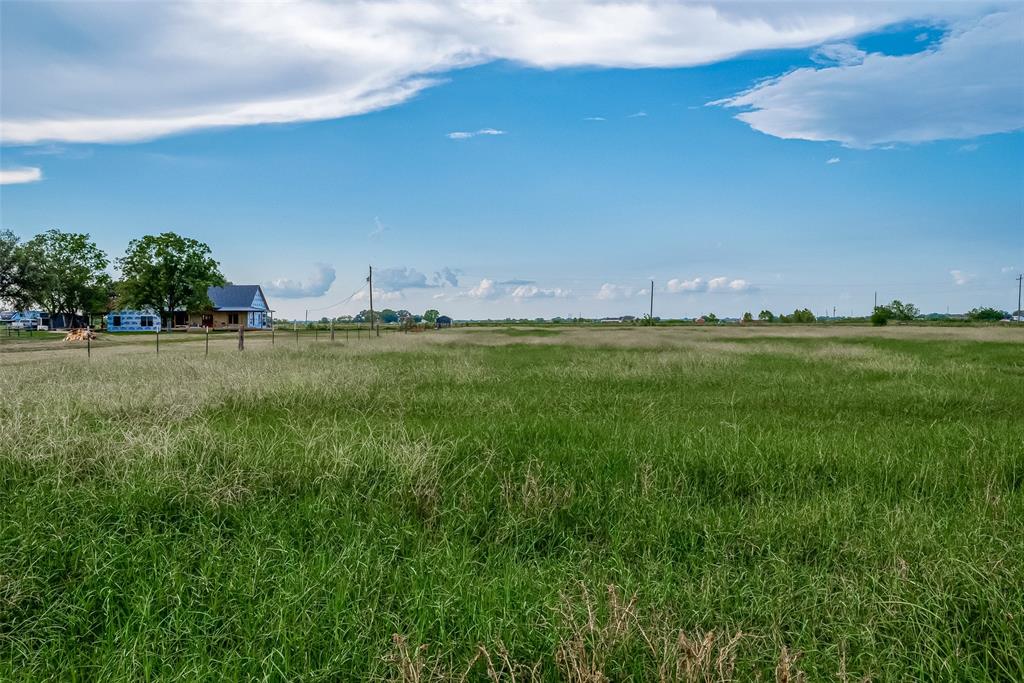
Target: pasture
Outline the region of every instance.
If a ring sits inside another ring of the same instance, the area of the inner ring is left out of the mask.
[[[449,330],[347,342],[248,335],[241,354],[232,338],[216,338],[205,357],[201,339],[182,335],[154,354],[146,338],[99,341],[88,361],[80,345],[0,340],[0,680],[436,680],[701,681],[1022,680],[1024,664],[1024,330],[998,328],[769,327],[743,328]]]

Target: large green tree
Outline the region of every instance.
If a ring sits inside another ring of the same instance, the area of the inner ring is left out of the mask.
[[[30,263],[24,246],[13,232],[6,230],[0,230],[0,301],[20,308],[28,304],[30,285]]]
[[[29,270],[27,299],[47,311],[51,316],[63,314],[66,320],[79,313],[89,315],[103,311],[106,307],[108,293],[110,286],[110,276],[105,272],[109,262],[107,256],[90,238],[88,234],[72,233],[51,229],[33,238],[24,244],[24,256],[27,260]]]
[[[128,307],[151,308],[159,312],[162,320],[166,322],[175,310],[200,311],[212,305],[207,294],[208,287],[226,284],[218,262],[212,258],[209,246],[199,241],[169,231],[158,235],[148,235],[130,242],[125,255],[117,261],[122,273],[121,300]]]
[[[440,315],[439,311],[435,309],[428,309],[423,315],[423,320],[431,324],[434,324]]]

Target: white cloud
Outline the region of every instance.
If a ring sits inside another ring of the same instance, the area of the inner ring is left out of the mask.
[[[850,147],[865,148],[899,142],[916,143],[941,139],[960,139],[1024,128],[1024,62],[1021,58],[1021,24],[1024,13],[1019,11],[999,13],[956,25],[938,46],[918,53],[898,56],[867,54],[860,63],[819,69],[802,68],[765,82],[738,96],[712,103],[748,109],[736,116],[758,131],[780,138],[840,142]]]
[[[19,168],[0,169],[0,185],[31,183],[42,180],[42,173],[40,168],[34,167],[23,167]]]
[[[824,45],[813,52],[810,58],[817,63],[831,66],[832,65],[852,66],[862,63],[867,54],[866,52],[849,43],[836,43]]]
[[[690,66],[713,62],[754,50],[807,47],[836,41],[933,11],[911,3],[726,4],[722,5],[651,2],[552,2],[511,0],[477,3],[452,3],[405,0],[370,2],[212,3],[194,0],[170,3],[28,3],[2,23],[4,54],[0,70],[4,91],[0,121],[0,136],[6,143],[132,141],[202,128],[327,119],[356,115],[401,103],[439,82],[438,73],[501,59],[542,68],[581,66],[634,68]],[[998,79],[998,68],[985,75]]]
[[[973,275],[964,272],[960,270],[951,270],[950,274],[954,280],[954,284],[958,286],[962,286],[969,283],[974,279]]]
[[[447,137],[454,140],[460,140],[467,139],[482,135],[487,136],[494,136],[507,134],[505,131],[491,128],[485,128],[474,131],[457,131],[446,134]]]
[[[674,278],[668,281],[666,288],[670,293],[685,292],[697,292],[706,291],[708,285],[702,278],[699,277],[688,280]]]
[[[1005,266],[1000,269],[1001,274],[1002,273],[1007,273],[1014,272],[1016,269],[1012,266]]]
[[[603,283],[595,295],[598,300],[616,300],[628,298],[632,296],[636,293],[636,289],[630,286],[618,285],[611,283]]]
[[[389,301],[395,301],[403,299],[403,295],[401,291],[386,291],[375,287],[373,293],[374,303]],[[364,288],[351,298],[354,301],[368,301],[369,297],[369,291]]]
[[[959,152],[968,153],[976,151],[979,149],[980,145],[976,143],[968,143],[970,144],[965,144],[959,147],[958,150]]]
[[[499,290],[496,288],[493,280],[487,278],[483,278],[478,285],[470,289],[465,294],[471,298],[482,299],[490,299],[497,298],[500,294]]]
[[[374,219],[374,227],[368,235],[369,238],[372,239],[379,237],[386,232],[386,228],[379,218],[375,216]]]
[[[670,293],[690,292],[692,293],[730,291],[736,292],[751,291],[754,287],[749,281],[742,279],[731,279],[727,277],[717,277],[706,280],[700,277],[690,279],[683,279],[673,278],[666,283],[666,290]]]
[[[634,113],[627,116],[627,118],[641,118],[646,117],[649,115],[645,112],[643,111],[639,111]]]
[[[326,293],[335,280],[336,276],[335,269],[331,266],[319,263],[314,265],[314,273],[304,281],[299,281],[286,278],[279,278],[263,285],[266,294],[282,298],[295,298],[318,297]]]
[[[559,288],[550,288],[552,289],[539,288],[534,285],[521,285],[511,290],[510,295],[515,300],[542,298],[564,298],[571,295],[571,290]]]
[[[827,165],[832,165],[840,163],[841,159],[838,157],[830,157],[826,162]]]
[[[591,117],[586,117],[582,120],[587,121],[602,122],[608,120],[604,117],[598,116],[589,116]]]

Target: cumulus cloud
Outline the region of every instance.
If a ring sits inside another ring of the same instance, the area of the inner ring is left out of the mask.
[[[374,274],[374,285],[387,292],[408,289],[428,288],[433,286],[428,280],[426,275],[411,267],[401,267],[377,270]]]
[[[618,300],[628,298],[634,296],[638,291],[634,288],[629,286],[619,285],[611,283],[603,283],[595,296],[598,300]]]
[[[446,136],[451,139],[456,140],[462,140],[472,138],[478,136],[495,136],[507,134],[505,131],[491,128],[485,128],[474,131],[458,131],[447,133]]]
[[[500,296],[500,291],[497,289],[493,280],[484,277],[477,285],[466,292],[467,297],[478,299],[492,299]]]
[[[802,68],[760,84],[745,93],[713,103],[747,109],[736,117],[759,131],[780,138],[819,141],[837,141],[854,148],[868,148],[894,143],[917,143],[942,139],[960,139],[1024,128],[1024,60],[1020,58],[1021,27],[1024,11],[1016,10],[958,23],[936,47],[912,54],[896,56],[869,54],[852,63],[843,63],[827,68]]]
[[[950,273],[953,279],[955,285],[960,286],[966,285],[973,280],[974,276],[963,271],[959,270],[951,270]]]
[[[515,300],[542,298],[564,298],[571,295],[571,290],[559,288],[540,288],[534,285],[521,285],[510,290],[510,296]]]
[[[742,279],[733,279],[726,277],[716,277],[706,280],[700,277],[689,279],[673,278],[666,283],[666,290],[671,293],[691,292],[719,292],[723,291],[742,292],[752,290],[753,286],[749,281]]]
[[[434,273],[434,283],[439,286],[449,285],[454,287],[458,287],[458,278],[459,272],[447,266]]]
[[[133,141],[202,128],[316,120],[356,115],[399,104],[441,81],[436,74],[501,59],[541,68],[580,66],[635,68],[692,66],[712,62],[754,50],[807,47],[835,42],[930,11],[911,3],[726,4],[719,6],[637,0],[633,2],[497,0],[479,3],[454,3],[407,0],[351,3],[316,0],[288,3],[215,3],[193,0],[173,3],[25,3],[1,24],[4,55],[0,70],[5,92],[0,111],[0,136],[6,143]],[[1001,77],[995,67],[981,83]],[[965,84],[957,77],[952,89]]]
[[[17,184],[32,183],[42,180],[42,173],[40,168],[34,167],[22,167],[18,168],[0,169],[0,185]]]
[[[303,281],[294,280],[286,278],[280,278],[264,284],[263,288],[268,295],[284,298],[296,298],[317,297],[326,293],[335,280],[336,276],[335,269],[331,266],[319,263],[314,265],[314,273],[308,278]]]
[[[708,285],[702,278],[698,277],[690,280],[674,278],[668,281],[666,288],[670,293],[687,292],[697,292],[706,291]]]

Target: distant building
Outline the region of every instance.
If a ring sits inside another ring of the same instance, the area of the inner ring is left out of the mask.
[[[448,316],[442,315],[437,318],[435,322],[435,326],[437,329],[446,328],[450,328],[452,325],[452,319]]]
[[[272,312],[260,285],[227,285],[222,287],[210,287],[207,292],[208,296],[213,304],[212,308],[202,312],[189,314],[187,323],[191,326],[230,329],[238,329],[241,325],[248,329],[269,329],[272,324]]]
[[[108,313],[106,317],[106,328],[108,332],[159,332],[161,328],[161,322],[159,314],[152,310],[122,310]]]

